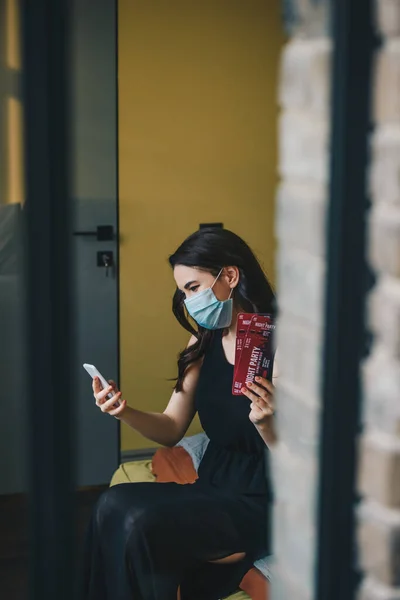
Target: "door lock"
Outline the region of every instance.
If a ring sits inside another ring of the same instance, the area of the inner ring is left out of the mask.
[[[109,271],[113,269],[114,265],[114,256],[112,251],[98,251],[97,254],[97,266],[105,268],[105,273],[107,278],[109,275]]]

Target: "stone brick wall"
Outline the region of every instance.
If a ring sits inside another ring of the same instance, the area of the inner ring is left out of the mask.
[[[363,367],[364,391],[364,427],[360,442],[359,488],[364,498],[358,510],[359,523],[358,534],[360,562],[365,572],[365,578],[359,592],[359,600],[400,600],[400,0],[376,0],[377,25],[382,36],[382,45],[377,55],[374,78],[374,113],[375,129],[371,139],[372,159],[370,174],[372,206],[369,217],[369,259],[377,277],[376,284],[369,297],[368,308],[369,324],[374,336],[372,352]]]
[[[327,201],[329,126],[330,43],[327,33],[327,3],[313,0],[293,0],[287,3],[290,37],[282,56],[279,100],[281,108],[279,166],[281,181],[277,195],[277,222],[278,252],[277,263],[280,318],[278,330],[279,374],[277,423],[280,442],[273,453],[272,468],[276,500],[274,516],[274,547],[275,559],[272,593],[273,600],[313,600],[315,563],[320,405],[320,385],[325,277],[325,228]]]
[[[280,315],[278,334],[280,376],[277,397],[279,442],[272,460],[276,502],[274,521],[275,568],[272,589],[272,600],[312,600],[314,596],[314,573],[316,554],[316,513],[319,440],[320,391],[323,321],[323,293],[325,285],[325,225],[327,200],[329,121],[330,41],[327,35],[326,2],[314,0],[286,0],[290,38],[282,55],[280,98],[280,183],[277,196],[278,276]],[[368,299],[368,321],[375,340],[370,355],[363,366],[363,431],[360,437],[359,490],[364,498],[356,508],[358,521],[358,556],[365,575],[358,593],[359,600],[400,600],[400,0],[376,0],[376,21],[383,40],[375,60],[373,116],[375,126],[371,141],[371,166],[369,176],[372,204],[369,216],[368,254],[370,263],[376,275],[376,284]]]

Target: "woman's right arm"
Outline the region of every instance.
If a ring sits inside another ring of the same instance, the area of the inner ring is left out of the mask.
[[[166,408],[163,413],[145,412],[127,406],[126,401],[121,399],[121,395],[113,382],[107,390],[102,390],[99,380],[94,380],[93,389],[97,404],[102,411],[115,416],[150,440],[165,446],[174,446],[183,438],[195,415],[195,409],[194,396],[200,372],[202,361],[198,361],[188,367],[183,384],[183,390],[179,392],[174,391]],[[116,392],[113,398],[105,400],[110,391]],[[188,345],[195,343],[196,338],[192,337]],[[121,403],[117,409],[114,405],[117,401]]]

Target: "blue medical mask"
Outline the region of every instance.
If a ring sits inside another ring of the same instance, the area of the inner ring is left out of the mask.
[[[232,321],[233,301],[231,297],[233,291],[232,289],[228,299],[224,301],[218,300],[212,289],[215,283],[218,279],[223,269],[222,268],[212,285],[212,286],[202,291],[195,294],[184,301],[188,312],[192,318],[196,321],[198,325],[206,329],[211,330],[222,329],[229,326]]]

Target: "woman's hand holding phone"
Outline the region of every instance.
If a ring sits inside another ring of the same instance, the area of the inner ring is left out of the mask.
[[[121,400],[121,393],[118,389],[115,382],[111,380],[109,382],[109,387],[103,388],[99,378],[93,378],[92,387],[97,406],[99,407],[101,411],[117,418],[121,417],[127,405],[126,400]],[[108,399],[107,396],[112,393],[112,397]]]

